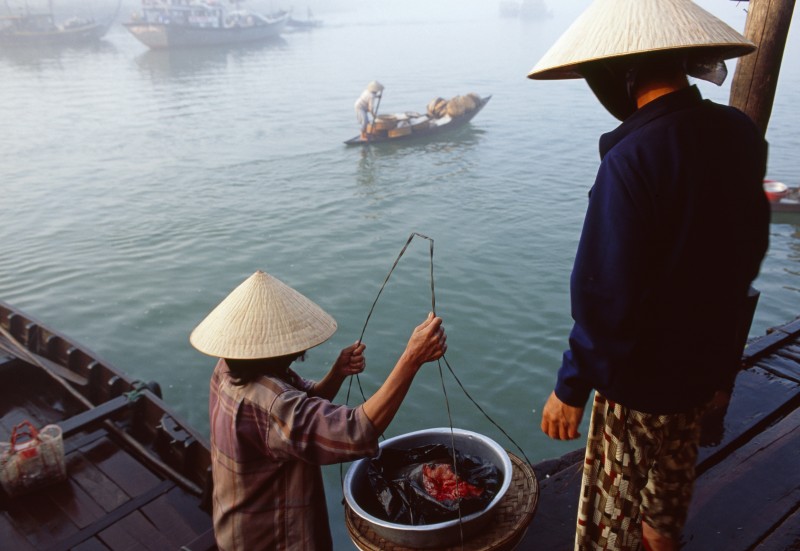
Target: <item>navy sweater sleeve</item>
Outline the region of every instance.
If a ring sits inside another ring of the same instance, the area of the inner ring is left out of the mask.
[[[569,348],[564,354],[555,390],[557,396],[565,403],[577,407],[585,404],[593,387],[600,388],[611,387],[619,374],[614,371],[620,360],[631,354],[636,338],[636,307],[642,300],[651,263],[642,260],[647,259],[653,219],[646,187],[642,182],[636,183],[636,171],[621,159],[608,155],[601,165],[592,190],[570,282],[572,316],[575,322],[569,337]]]

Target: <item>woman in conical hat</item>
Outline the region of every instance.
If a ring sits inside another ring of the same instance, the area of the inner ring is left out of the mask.
[[[629,91],[631,75],[626,74],[629,69],[666,59],[675,60],[687,74],[721,85],[727,73],[724,60],[748,54],[755,50],[755,45],[726,24],[689,0],[595,0],[546,53],[529,73],[529,78],[543,80],[585,78],[605,107],[616,117],[623,120],[637,108]]]
[[[725,72],[723,60],[749,53],[756,47],[721,21],[688,0],[595,0],[527,75],[534,79],[585,78],[598,99],[622,124],[600,138],[601,161],[591,193],[570,282],[573,325],[554,388],[543,409],[541,429],[554,439],[576,439],[587,401],[594,390],[575,540],[575,549],[678,549],[693,487],[702,409],[724,388],[730,389],[747,330],[740,327],[749,285],[757,275],[768,244],[769,208],[762,187],[766,163],[766,144],[753,122],[738,110],[703,99],[687,74],[721,83]]]
[[[443,355],[447,347],[441,319],[430,314],[413,332],[403,353],[382,386],[362,406],[350,407],[331,404],[346,377],[365,370],[364,344],[359,342],[343,349],[327,375],[317,383],[304,379],[289,367],[308,350],[328,340],[337,328],[335,320],[312,301],[271,275],[258,270],[228,295],[191,333],[190,343],[201,352],[219,358],[211,380],[209,405],[213,480],[213,515],[216,541],[220,551],[307,549],[332,549],[320,466],[374,456],[378,449],[378,439],[395,416],[420,366]]]

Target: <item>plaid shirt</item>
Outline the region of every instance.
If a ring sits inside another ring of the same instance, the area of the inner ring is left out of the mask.
[[[267,375],[244,386],[233,386],[224,360],[219,360],[211,378],[209,403],[213,481],[213,518],[217,543],[221,551],[302,549],[307,550],[332,548],[323,483],[320,465],[337,463],[375,455],[378,448],[378,435],[361,407],[352,408],[334,405],[329,400],[307,395],[313,384],[289,370],[287,380]]]

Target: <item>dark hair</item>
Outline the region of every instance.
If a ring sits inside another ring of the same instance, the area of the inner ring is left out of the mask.
[[[304,351],[292,354],[273,358],[255,359],[225,359],[231,381],[236,386],[244,386],[252,382],[265,375],[270,375],[282,378],[286,371],[293,361],[304,355]]]

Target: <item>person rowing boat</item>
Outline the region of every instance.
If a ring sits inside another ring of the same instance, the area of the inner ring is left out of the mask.
[[[361,140],[367,140],[370,133],[367,129],[369,125],[373,127],[377,116],[378,108],[384,87],[379,81],[372,81],[362,93],[357,100],[354,107],[361,131]],[[371,125],[369,115],[373,115]]]

